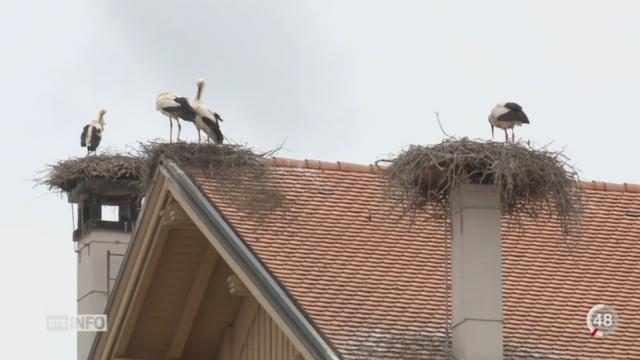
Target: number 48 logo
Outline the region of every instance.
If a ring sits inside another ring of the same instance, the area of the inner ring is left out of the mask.
[[[600,313],[596,313],[593,322],[594,326],[595,324],[598,328],[607,327],[611,327],[613,324],[613,315],[609,313],[602,314]]]
[[[587,316],[587,325],[592,336],[597,336],[602,337],[611,334],[616,328],[618,321],[618,316],[614,309],[610,305],[599,304],[592,307]]]

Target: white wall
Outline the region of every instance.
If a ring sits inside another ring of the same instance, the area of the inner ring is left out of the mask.
[[[107,282],[107,270],[109,269],[109,278],[114,279],[117,275],[123,256],[110,256],[108,266],[108,251],[114,254],[125,254],[127,247],[132,233],[110,230],[92,229],[87,232],[78,240],[77,267],[77,314],[103,314],[108,300],[107,285],[112,289],[113,281]],[[85,360],[89,353],[95,334],[94,332],[78,332],[78,360]]]
[[[498,360],[503,359],[502,330],[501,271],[501,241],[500,237],[501,221],[500,194],[496,187],[482,185],[462,185],[452,191],[451,195],[452,247],[452,322],[453,332],[452,343],[454,356],[459,360]]]

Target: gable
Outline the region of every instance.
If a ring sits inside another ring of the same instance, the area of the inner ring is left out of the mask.
[[[313,358],[299,332],[291,329],[292,312],[286,312],[290,322],[286,322],[275,309],[283,304],[274,304],[260,292],[238,263],[240,255],[231,252],[209,231],[203,233],[202,228],[206,227],[193,211],[185,213],[183,193],[173,179],[160,175],[156,181],[147,201],[143,215],[132,241],[108,308],[109,331],[99,334],[92,350],[92,359],[168,358],[175,359],[229,358],[222,354],[230,350],[234,357],[252,355],[254,341],[264,347],[264,340],[275,336],[274,350],[296,359]],[[278,288],[270,291],[283,291]]]

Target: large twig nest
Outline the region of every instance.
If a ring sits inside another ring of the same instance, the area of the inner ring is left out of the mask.
[[[249,178],[262,181],[269,175],[270,168],[261,159],[266,156],[271,156],[276,150],[263,153],[255,153],[252,149],[238,145],[199,144],[195,143],[180,142],[174,143],[150,142],[140,144],[139,156],[144,159],[144,178],[147,182],[152,180],[156,169],[162,158],[173,161],[180,166],[208,177],[223,180],[228,179]]]
[[[155,142],[141,144],[140,156],[145,159],[144,180],[143,187],[147,187],[152,179],[160,160],[165,159],[173,161],[179,166],[195,176],[201,176],[214,181],[219,188],[217,192],[227,199],[239,209],[249,215],[264,215],[275,208],[283,206],[284,196],[273,180],[273,168],[265,163],[263,159],[274,155],[279,149],[272,150],[262,153],[257,153],[245,146],[233,145],[202,144],[181,142],[171,144]]]
[[[42,175],[35,180],[37,184],[47,186],[51,190],[66,192],[70,191],[81,181],[85,179],[124,180],[138,181],[142,178],[143,160],[137,156],[118,154],[105,154],[83,157],[72,158],[60,161],[52,165],[48,165]]]
[[[501,192],[501,204],[504,213],[510,216],[525,214],[536,217],[543,211],[548,211],[559,219],[565,232],[569,232],[571,224],[579,213],[581,196],[578,184],[579,178],[577,172],[563,152],[550,150],[545,148],[537,149],[526,143],[503,143],[450,139],[434,145],[424,146],[413,145],[393,159],[381,160],[391,164],[384,173],[388,179],[388,191],[391,196],[401,202],[406,211],[415,213],[430,204],[444,212],[449,210],[449,194],[452,188],[459,184],[488,184],[498,186]]]

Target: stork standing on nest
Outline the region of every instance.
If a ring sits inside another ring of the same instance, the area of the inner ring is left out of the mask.
[[[179,119],[191,122],[194,122],[195,116],[195,112],[189,103],[188,99],[169,92],[161,92],[156,99],[156,109],[169,118],[170,126],[170,142],[172,142],[173,119],[176,120],[178,128],[177,141],[180,141],[180,137],[181,127]]]
[[[492,139],[494,136],[494,127],[496,127],[504,130],[505,134],[505,142],[509,141],[507,129],[511,129],[512,133],[512,142],[514,142],[515,135],[514,134],[514,127],[524,124],[529,124],[528,118],[519,104],[513,102],[499,103],[493,108],[489,116],[489,121],[491,125],[492,135]]]
[[[102,108],[99,112],[98,119],[96,120],[92,120],[89,124],[85,125],[81,134],[81,147],[87,147],[87,156],[93,151],[94,155],[101,141],[102,135],[104,128],[105,124],[104,117],[106,110]]]
[[[208,136],[211,139],[217,144],[222,144],[224,137],[220,129],[219,122],[224,121],[219,114],[207,106],[202,101],[202,97],[205,81],[201,79],[197,81],[197,93],[195,98],[191,101],[190,105],[195,114],[194,123],[198,131],[198,141],[201,142],[201,135],[200,131],[204,131]]]

